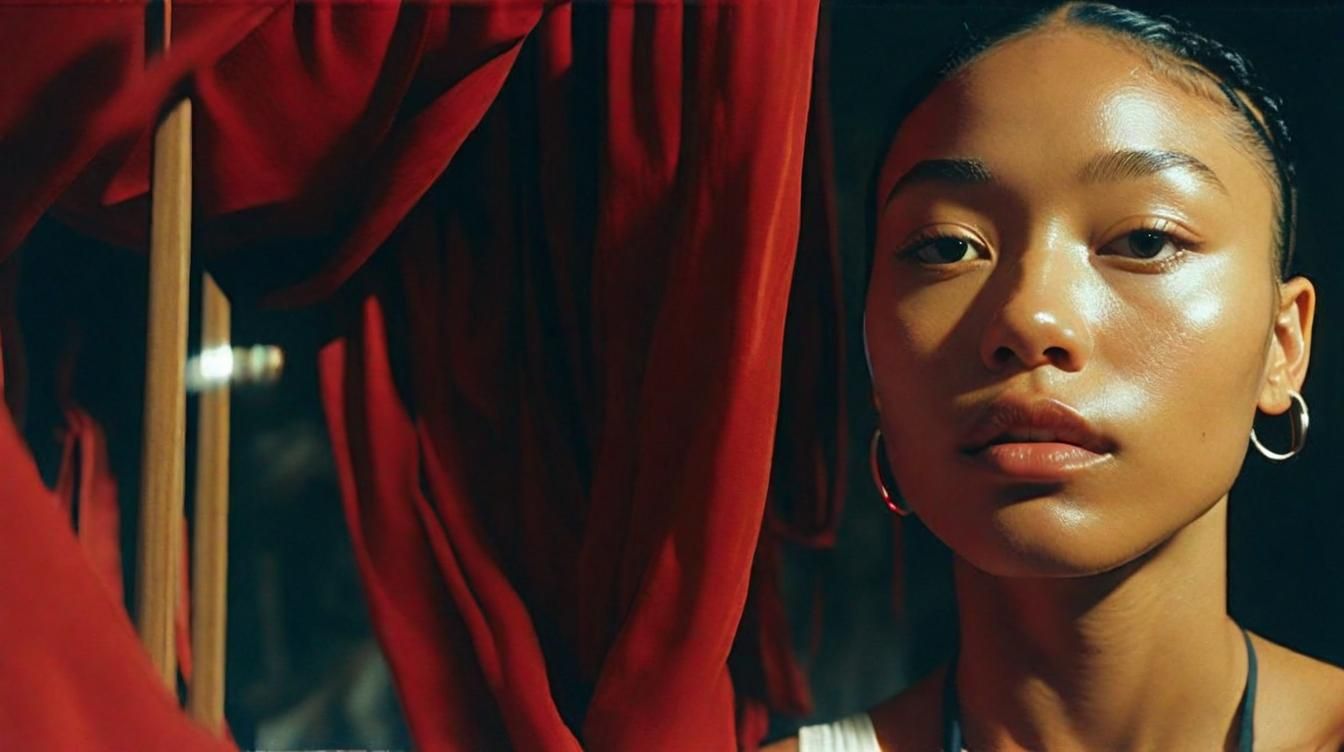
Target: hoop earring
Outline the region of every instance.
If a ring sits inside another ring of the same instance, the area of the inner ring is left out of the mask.
[[[1269,450],[1259,440],[1253,427],[1250,437],[1253,444],[1263,456],[1272,461],[1280,462],[1288,459],[1299,453],[1304,446],[1309,425],[1309,413],[1307,405],[1301,394],[1294,390],[1289,390],[1289,395],[1292,400],[1290,411],[1290,419],[1292,434],[1291,445],[1288,452],[1282,453]]]
[[[884,481],[879,459],[879,445],[883,442],[879,427],[874,432],[870,445],[870,469],[874,483],[880,495],[890,510],[900,516],[907,516],[912,512],[899,495],[891,492]]]

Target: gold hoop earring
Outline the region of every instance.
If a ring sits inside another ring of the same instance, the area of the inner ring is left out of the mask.
[[[890,510],[900,516],[908,516],[912,511],[897,494],[893,494],[888,488],[883,478],[879,458],[879,451],[882,440],[880,428],[876,429],[870,442],[870,469],[874,483],[880,495]]]
[[[1292,401],[1290,409],[1290,420],[1292,435],[1290,448],[1286,453],[1276,452],[1265,447],[1258,438],[1253,427],[1250,437],[1253,444],[1261,454],[1271,461],[1280,462],[1288,459],[1299,453],[1304,446],[1309,425],[1309,413],[1307,405],[1301,394],[1294,390],[1289,390],[1289,395]]]

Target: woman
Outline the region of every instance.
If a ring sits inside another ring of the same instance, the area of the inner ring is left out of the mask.
[[[1283,274],[1291,258],[1294,200],[1286,134],[1275,102],[1256,85],[1240,56],[1176,25],[1101,4],[1068,4],[1039,15],[954,61],[905,116],[878,171],[873,199],[875,246],[865,310],[865,340],[881,427],[872,444],[875,480],[895,512],[915,515],[954,552],[959,648],[949,664],[876,708],[769,747],[774,750],[1092,750],[1339,749],[1344,746],[1344,671],[1245,632],[1226,612],[1227,495],[1243,461],[1257,410],[1293,423],[1291,447],[1260,448],[1273,459],[1297,452],[1306,436],[1307,408],[1299,393],[1308,365],[1316,295],[1311,281]]]

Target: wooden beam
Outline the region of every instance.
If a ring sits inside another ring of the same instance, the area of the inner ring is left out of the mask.
[[[171,689],[175,689],[174,612],[181,574],[180,567],[185,464],[185,373],[189,287],[191,208],[191,103],[185,100],[174,106],[155,132],[151,195],[151,235],[149,269],[149,292],[137,570],[137,626],[141,638],[162,680]],[[164,2],[162,49],[167,49],[171,4]]]
[[[193,718],[210,730],[220,734],[223,729],[225,659],[226,652],[229,483],[230,401],[229,381],[201,393],[198,411],[196,481],[192,554],[191,612],[193,669],[188,694],[188,710]],[[230,339],[230,307],[228,299],[207,273],[202,284],[202,328],[201,345],[203,353],[232,353]]]

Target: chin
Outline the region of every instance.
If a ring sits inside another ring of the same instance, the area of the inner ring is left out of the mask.
[[[1046,578],[1084,577],[1104,573],[1132,562],[1161,543],[1167,536],[1159,529],[1150,529],[1134,516],[1105,514],[1099,505],[1058,492],[1044,493],[1036,492],[1007,499],[967,500],[967,506],[952,519],[928,519],[928,527],[962,560],[979,570],[997,577]],[[1147,520],[1151,525],[1154,516],[1148,515]]]

